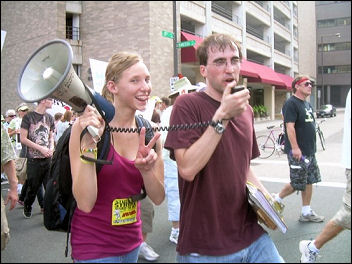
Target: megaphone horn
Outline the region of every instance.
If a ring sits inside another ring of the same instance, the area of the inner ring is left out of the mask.
[[[49,97],[59,100],[71,106],[74,111],[83,112],[87,104],[93,103],[106,122],[110,122],[114,116],[115,110],[112,104],[95,91],[83,83],[74,71],[72,64],[73,53],[70,44],[63,40],[58,39],[49,42],[42,46],[32,54],[21,71],[17,86],[18,93],[21,99],[26,102],[36,102]]]

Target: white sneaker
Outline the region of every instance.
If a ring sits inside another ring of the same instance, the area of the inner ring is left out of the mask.
[[[302,255],[301,258],[301,263],[315,263],[316,259],[318,255],[318,253],[311,251],[308,247],[308,245],[313,241],[309,240],[301,240],[299,244],[299,249]]]
[[[152,247],[151,247],[145,242],[144,241],[141,245],[139,253],[139,257],[143,257],[145,260],[150,261],[156,261],[159,257],[159,255],[154,251]]]
[[[176,244],[178,243],[179,229],[180,228],[172,228],[169,239],[171,242]]]

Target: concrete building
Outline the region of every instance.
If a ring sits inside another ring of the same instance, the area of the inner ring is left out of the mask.
[[[332,104],[339,107],[344,107],[346,98],[348,91],[351,87],[351,1],[316,1],[317,36],[317,60],[318,100],[320,105],[325,104]]]
[[[164,96],[170,93],[170,80],[177,72],[187,77],[194,84],[204,81],[199,72],[199,65],[195,57],[195,50],[204,37],[215,32],[233,34],[241,44],[244,57],[241,73],[241,82],[251,89],[251,105],[265,105],[270,119],[278,118],[284,101],[290,94],[292,78],[300,72],[300,26],[299,22],[300,8],[305,2],[295,1],[177,1],[174,9],[172,1],[153,2],[147,1],[47,1],[43,2],[9,1],[1,1],[1,29],[7,32],[5,43],[1,55],[1,113],[21,102],[17,92],[17,81],[21,70],[29,56],[42,45],[53,39],[65,39],[70,43],[74,51],[73,66],[81,80],[89,86],[93,87],[89,58],[107,62],[116,51],[128,50],[140,53],[151,73],[153,86],[152,95]],[[174,41],[195,41],[195,45],[176,49]],[[304,71],[315,80],[315,67]],[[306,24],[314,25],[315,16],[307,16]],[[304,47],[309,50],[314,49],[315,43],[310,42]],[[309,5],[304,10],[312,15],[315,10]],[[311,36],[315,35],[312,27],[306,27]],[[174,21],[176,26],[176,34],[171,38],[174,31]],[[178,63],[174,66],[174,53]],[[310,61],[309,65],[314,65],[315,61]],[[172,16],[175,10],[176,16]]]

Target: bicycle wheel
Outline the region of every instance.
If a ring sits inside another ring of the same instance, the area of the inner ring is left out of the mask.
[[[321,145],[324,151],[326,148],[325,143],[325,139],[323,133],[319,128],[318,130],[318,134],[320,139]]]
[[[274,140],[267,136],[262,135],[264,136],[259,136],[255,139],[257,139],[257,143],[260,151],[260,155],[259,158],[264,159],[268,158],[273,155],[273,154],[275,150],[275,145]]]

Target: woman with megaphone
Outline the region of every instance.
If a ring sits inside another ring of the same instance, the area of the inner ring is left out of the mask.
[[[149,71],[140,56],[134,53],[120,52],[111,57],[106,70],[103,96],[113,104],[116,113],[108,125],[93,106],[87,105],[82,115],[78,117],[73,125],[70,140],[70,157],[72,176],[72,189],[77,205],[72,218],[71,227],[71,235],[72,257],[75,262],[137,262],[140,245],[143,241],[142,236],[140,213],[140,202],[130,198],[140,194],[144,187],[147,194],[154,204],[158,205],[162,203],[165,197],[164,186],[164,172],[162,159],[160,134],[156,133],[146,145],[146,128],[142,128],[139,133],[120,133],[110,129],[111,127],[128,128],[139,128],[136,119],[136,110],[142,111],[146,108],[152,86]],[[111,131],[107,159],[112,161],[112,165],[103,165],[99,172],[96,172],[97,144],[89,133],[81,134],[88,126],[97,128],[98,137],[102,137],[105,130]]]

